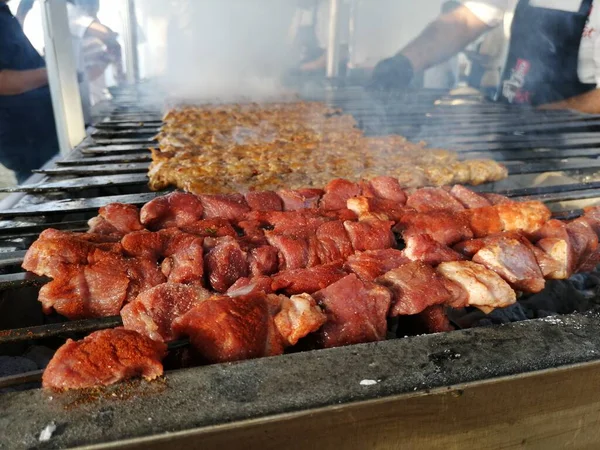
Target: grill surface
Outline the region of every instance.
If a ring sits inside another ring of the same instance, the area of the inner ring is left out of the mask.
[[[155,429],[172,431],[371,398],[596,360],[600,350],[600,319],[594,315],[572,316],[561,319],[560,326],[548,321],[531,321],[496,329],[469,330],[437,336],[427,336],[236,364],[199,368],[170,374],[168,384],[182,389],[162,395],[160,399],[140,395],[132,410],[104,399],[85,407],[97,412],[108,407],[116,422],[131,423],[137,413],[144,417],[159,408],[155,403],[174,404],[180,402],[199,414],[185,421],[177,414],[152,415],[156,428],[143,426],[106,428],[91,416],[59,414],[41,391],[0,395],[9,414],[0,417],[3,430],[14,420],[7,443],[25,442],[51,420],[64,420],[73,426],[60,436],[55,445],[70,445],[154,434]],[[547,201],[558,219],[578,217],[581,207],[600,201],[600,116],[585,116],[571,112],[539,111],[482,102],[476,97],[447,98],[434,91],[372,101],[356,90],[340,90],[322,97],[354,116],[369,133],[396,132],[434,146],[457,151],[462,158],[493,158],[508,165],[509,179],[477,188],[522,199],[529,198]],[[42,181],[2,190],[25,193],[24,197],[9,196],[10,205],[0,211],[0,312],[12,310],[10,305],[20,301],[22,290],[38,288],[46,279],[25,274],[19,268],[25,249],[47,227],[81,231],[98,208],[114,201],[142,205],[160,193],[148,192],[146,174],[150,159],[148,148],[162,121],[159,109],[139,101],[135,90],[123,94],[108,117],[97,124],[96,130],[67,158],[39,171]],[[120,324],[119,317],[48,324],[42,319],[0,332],[0,349],[48,338],[73,336]],[[290,369],[299,381],[319,375],[312,394],[301,392],[302,383],[285,391],[283,378]],[[209,402],[208,397],[191,395],[204,384],[218,390],[215,398]],[[362,378],[385,380],[369,391],[358,387]],[[134,396],[157,388],[139,382],[130,387]],[[348,367],[340,385],[328,379],[340,367]],[[221,405],[210,418],[203,415],[215,405]],[[10,382],[32,382],[32,374]],[[276,389],[283,389],[275,400],[266,400]],[[447,357],[446,350],[464,357]],[[76,401],[69,394],[61,402]],[[549,339],[553,340],[550,349],[545,343]]]

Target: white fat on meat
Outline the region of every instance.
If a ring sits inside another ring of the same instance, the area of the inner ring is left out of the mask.
[[[556,269],[546,275],[546,279],[559,280],[566,280],[571,276],[574,263],[572,254],[569,243],[565,239],[557,238],[546,238],[539,241],[536,245],[540,248],[551,258],[556,262]]]
[[[504,308],[516,303],[516,292],[500,276],[488,269],[482,265],[468,261],[442,263],[438,266],[437,271],[446,278],[458,284],[467,292],[468,300],[468,305],[476,307],[484,312],[488,313],[497,308]]]
[[[313,297],[309,294],[293,295],[289,298],[281,296],[282,299],[280,312],[275,316],[274,321],[279,332],[289,346],[296,345],[299,340],[309,334],[318,330],[327,320],[326,316],[322,311]]]
[[[495,206],[503,226],[503,231],[522,231],[528,234],[533,234],[539,231],[551,218],[551,211],[542,202],[534,201],[527,202],[500,204]]]

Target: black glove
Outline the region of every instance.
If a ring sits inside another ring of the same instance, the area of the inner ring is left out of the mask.
[[[372,90],[383,90],[402,89],[407,87],[413,79],[414,71],[412,64],[409,59],[401,54],[395,55],[397,56],[380,61],[376,66],[372,74],[371,79],[367,87]]]

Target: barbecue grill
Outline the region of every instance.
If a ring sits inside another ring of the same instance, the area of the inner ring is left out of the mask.
[[[55,448],[94,444],[101,448],[209,448],[241,446],[245,448],[330,448],[374,446],[385,448],[434,446],[481,447],[485,439],[490,446],[547,445],[593,446],[598,436],[590,435],[600,403],[595,395],[600,387],[600,314],[593,309],[586,312],[433,335],[407,337],[378,343],[285,355],[281,357],[173,371],[160,383],[130,382],[97,392],[54,395],[38,389],[1,393],[0,429],[4,430],[0,448]],[[141,205],[161,194],[148,191],[146,175],[153,138],[161,124],[161,112],[155,103],[142,101],[143,93],[134,86],[119,92],[106,115],[95,124],[93,132],[68,156],[38,171],[37,181],[2,191],[11,193],[0,213],[0,354],[18,355],[31,343],[50,346],[67,338],[121,325],[120,317],[65,322],[43,317],[35,296],[45,279],[23,273],[19,265],[28,246],[45,228],[85,231],[87,221],[102,205],[119,202]],[[493,158],[509,167],[509,179],[477,188],[521,199],[539,199],[548,203],[558,219],[580,216],[580,208],[600,201],[600,116],[512,107],[483,101],[475,95],[450,96],[440,91],[425,91],[372,100],[350,87],[311,95],[353,114],[370,133],[394,132],[459,152],[462,158]],[[41,372],[32,371],[0,378],[0,388],[36,387]],[[39,442],[40,431],[51,425],[54,433],[49,442]]]

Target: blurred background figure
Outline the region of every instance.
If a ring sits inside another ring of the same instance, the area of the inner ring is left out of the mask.
[[[123,78],[123,72],[121,47],[118,41],[118,34],[100,22],[98,15],[100,4],[100,0],[67,0],[67,9],[71,34],[73,38],[73,45],[79,76],[83,110],[86,124],[91,121],[91,107],[99,101],[110,98],[106,84],[106,76],[107,69],[111,68],[115,79],[120,82]],[[32,38],[33,44],[43,55],[44,51],[43,34],[38,33],[41,25],[41,14],[40,5],[34,0],[21,0],[17,9],[17,16],[22,23],[25,33]]]
[[[446,61],[425,71],[424,76],[424,88],[441,89],[450,89],[455,87],[459,81],[460,72],[459,59],[464,59],[464,55],[456,54]],[[451,0],[442,3],[441,14],[446,14],[451,12],[461,5],[460,1]]]
[[[68,0],[72,6],[68,7],[69,21],[74,41],[76,55],[78,59],[78,67],[84,74],[88,91],[86,95],[91,106],[103,100],[111,98],[107,89],[105,74],[108,68],[112,67],[114,75],[117,81],[122,82],[124,78],[121,47],[118,41],[118,34],[99,21],[98,16],[100,5],[100,0]]]
[[[330,5],[330,0],[298,0],[297,10],[294,14],[290,28],[289,39],[297,61],[296,68],[299,72],[325,75],[326,65],[327,65]],[[341,0],[339,17],[340,23],[340,73],[342,77],[348,65],[349,51],[349,26],[350,0]]]

